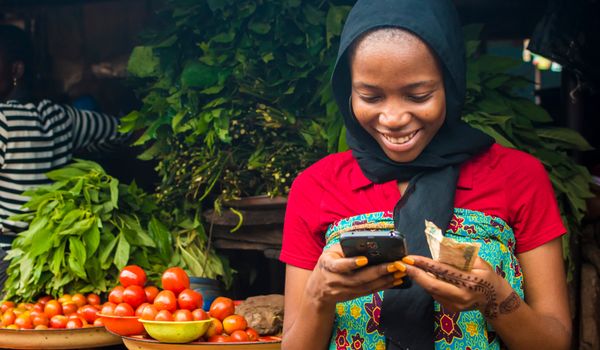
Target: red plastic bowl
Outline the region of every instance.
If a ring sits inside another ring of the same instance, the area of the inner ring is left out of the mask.
[[[143,324],[139,320],[139,316],[119,316],[105,315],[98,312],[97,316],[101,318],[104,324],[105,328],[111,332],[119,335],[124,336],[138,335],[145,334],[145,330]]]

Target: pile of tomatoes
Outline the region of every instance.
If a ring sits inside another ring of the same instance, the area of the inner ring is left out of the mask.
[[[212,303],[208,313],[211,317],[212,323],[204,337],[209,342],[239,342],[258,341],[259,335],[256,330],[248,326],[247,320],[243,316],[235,314],[235,305],[232,299],[224,297],[217,297]]]
[[[108,302],[104,304],[100,314],[118,316],[138,316],[142,319],[164,321],[190,321],[196,319],[206,319],[201,308],[203,301],[202,294],[190,289],[189,278],[184,270],[178,267],[173,267],[164,271],[161,278],[163,291],[154,286],[144,286],[146,282],[146,274],[139,266],[131,265],[124,268],[120,273],[119,280],[121,284],[113,288],[108,294]]]
[[[14,302],[8,301],[3,301],[0,305],[0,328],[15,329],[68,329],[95,326],[104,326],[96,314],[100,309],[100,305],[101,301],[99,296],[92,293],[85,295],[78,293],[73,295],[65,294],[57,299],[47,296],[42,297],[34,303],[21,303],[16,306]]]
[[[235,306],[232,299],[224,297],[217,297],[212,303],[208,312],[202,308],[203,302],[202,294],[191,289],[189,277],[181,267],[171,267],[164,271],[161,277],[162,291],[154,286],[146,286],[146,273],[138,266],[132,265],[124,268],[120,273],[119,278],[120,284],[109,291],[108,300],[102,307],[100,313],[104,315],[115,316],[137,316],[144,320],[167,321],[186,321],[211,320],[212,322],[208,330],[202,339],[211,342],[257,341],[259,336],[255,330],[248,327],[246,319],[242,316],[234,314]]]

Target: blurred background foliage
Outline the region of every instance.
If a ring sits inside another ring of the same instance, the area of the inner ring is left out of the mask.
[[[123,118],[122,131],[144,130],[135,143],[146,147],[141,159],[156,159],[161,180],[158,190],[159,201],[181,207],[182,197],[190,208],[206,203],[218,210],[224,201],[254,195],[285,196],[296,174],[326,154],[346,149],[344,128],[329,87],[329,80],[343,23],[353,1],[286,0],[282,1],[244,0],[168,0],[159,14],[161,25],[143,35],[143,45],[135,48],[129,60],[128,68],[143,100],[143,107]],[[494,57],[483,53],[479,41],[481,25],[465,26],[468,68],[468,88],[463,120],[490,135],[500,144],[525,151],[539,158],[549,172],[565,222],[571,233],[578,232],[585,210],[585,199],[591,196],[589,189],[590,175],[586,168],[577,164],[570,156],[570,152],[590,150],[590,146],[579,134],[571,129],[557,127],[547,112],[533,102],[533,96],[521,97],[517,90],[533,82],[509,73],[520,62],[506,57]]]

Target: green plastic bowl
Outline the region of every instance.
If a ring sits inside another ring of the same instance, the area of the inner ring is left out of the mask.
[[[189,321],[159,321],[139,319],[148,334],[153,338],[161,342],[170,343],[187,343],[197,339],[206,333],[212,322],[212,320]]]

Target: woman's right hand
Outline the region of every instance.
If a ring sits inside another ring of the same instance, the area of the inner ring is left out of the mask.
[[[391,288],[402,283],[402,279],[405,275],[406,266],[400,261],[364,267],[369,262],[365,256],[345,258],[339,244],[336,244],[322,253],[316,265],[307,282],[306,292],[311,299],[322,307],[331,308],[335,303],[349,300],[385,289]]]

